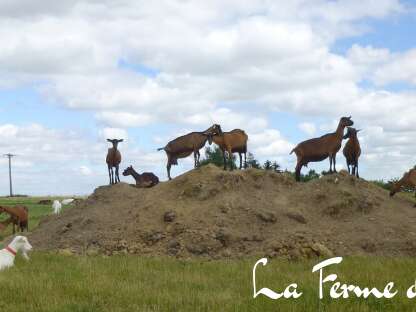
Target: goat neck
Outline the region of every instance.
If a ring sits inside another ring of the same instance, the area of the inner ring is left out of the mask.
[[[136,171],[134,171],[136,170],[132,168],[132,175],[136,180],[140,178],[141,175]]]
[[[344,136],[344,130],[346,126],[343,126],[340,121],[340,124],[339,122],[338,126],[335,133],[338,139],[342,140]]]

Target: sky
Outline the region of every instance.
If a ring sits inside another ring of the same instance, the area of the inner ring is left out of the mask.
[[[382,0],[352,0],[346,1],[312,0],[274,1],[268,0],[187,1],[89,0],[1,0],[0,5],[0,142],[0,154],[14,153],[13,166],[14,193],[33,195],[85,195],[108,182],[105,158],[109,145],[105,138],[124,138],[119,147],[123,157],[121,168],[133,165],[138,172],[151,171],[166,181],[166,155],[156,150],[176,137],[192,131],[203,131],[215,123],[221,124],[223,130],[244,129],[249,135],[248,148],[259,161],[275,160],[284,168],[294,170],[296,158],[288,153],[301,141],[335,131],[339,118],[352,115],[356,128],[362,129],[359,136],[363,152],[360,162],[361,177],[368,179],[388,179],[399,176],[416,164],[416,34],[416,1]],[[0,158],[0,195],[8,195],[8,167],[6,158]],[[180,160],[171,175],[176,176],[192,168],[193,158]],[[320,171],[329,169],[329,161],[310,164],[309,168]],[[345,168],[345,160],[341,151],[337,158],[337,169]],[[121,177],[122,181],[133,183],[132,177]]]

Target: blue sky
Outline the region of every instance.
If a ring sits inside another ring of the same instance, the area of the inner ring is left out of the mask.
[[[15,161],[15,189],[17,193],[40,194],[87,194],[99,185],[107,183],[107,174],[104,161],[107,136],[124,136],[126,140],[120,146],[124,158],[123,165],[132,164],[140,170],[153,171],[165,180],[165,154],[154,151],[175,137],[194,130],[204,130],[214,122],[221,123],[225,129],[242,128],[250,134],[249,149],[262,161],[269,159],[276,160],[289,169],[293,169],[295,159],[288,153],[299,141],[333,131],[341,114],[352,114],[358,128],[363,128],[362,176],[371,179],[386,179],[401,175],[404,170],[416,162],[415,151],[408,146],[416,133],[409,125],[416,112],[409,104],[416,98],[415,87],[416,38],[413,34],[416,24],[415,4],[410,1],[383,0],[374,9],[372,1],[337,3],[331,12],[326,1],[319,1],[303,6],[302,1],[281,5],[284,13],[255,0],[249,5],[212,3],[208,14],[204,3],[197,1],[191,4],[176,3],[170,8],[162,8],[158,1],[144,9],[131,0],[127,6],[108,11],[92,7],[87,10],[84,1],[76,1],[62,9],[54,6],[39,8],[41,15],[33,16],[22,7],[15,8],[19,14],[0,14],[0,26],[15,24],[21,27],[2,27],[3,42],[11,42],[0,55],[0,148],[3,153],[10,151],[19,154]],[[185,159],[172,173],[177,175],[191,168],[192,159]],[[319,171],[328,168],[327,161],[309,166]],[[0,195],[8,192],[7,180],[0,183]],[[0,163],[0,174],[8,172],[5,160]],[[240,18],[232,21],[220,12],[227,12]],[[337,163],[344,165],[344,159],[340,152]],[[320,33],[323,24],[330,35]],[[112,24],[107,24],[108,13],[112,16]],[[188,5],[188,13],[184,13],[183,5]],[[95,17],[103,23],[93,23]],[[260,17],[255,12],[265,12]]]

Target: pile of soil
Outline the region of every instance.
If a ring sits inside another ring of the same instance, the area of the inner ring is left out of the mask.
[[[92,195],[61,214],[45,217],[31,235],[30,240],[36,249],[65,251],[90,254],[101,253],[109,255],[124,253],[155,256],[164,255],[186,258],[197,256],[216,259],[231,257],[262,256],[295,258],[311,258],[320,256],[369,254],[390,256],[405,255],[416,255],[416,211],[409,197],[401,195],[390,199],[387,191],[369,182],[350,176],[345,172],[328,176],[306,183],[296,183],[289,174],[253,169],[231,172],[210,165],[190,171],[168,182],[163,182],[150,189],[141,189],[125,183],[97,188]]]

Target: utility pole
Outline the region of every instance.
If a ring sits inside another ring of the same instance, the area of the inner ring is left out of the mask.
[[[11,163],[12,156],[13,157],[17,155],[12,154],[8,153],[10,154],[3,154],[5,155],[3,156],[8,158],[9,166],[9,179],[10,193],[10,197],[14,196],[13,195],[12,180]]]

